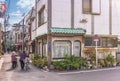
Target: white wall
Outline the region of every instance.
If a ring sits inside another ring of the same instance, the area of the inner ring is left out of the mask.
[[[70,28],[71,24],[71,0],[52,0],[52,27],[57,27],[66,28]]]
[[[48,30],[47,32],[48,26],[47,28],[47,24],[48,23],[44,24],[37,28],[37,36],[38,36],[42,35],[47,34]]]
[[[113,6],[112,11],[113,11],[112,16],[113,21],[111,22],[113,22],[112,27],[113,27],[112,30],[113,34],[119,34],[120,36],[120,0],[112,0],[113,4],[111,5]]]
[[[71,28],[71,0],[52,0],[52,27]],[[109,0],[101,0],[101,1],[100,3],[100,11],[98,10],[93,10],[96,11],[101,12],[100,15],[94,15],[94,33],[97,34],[104,34],[109,35]],[[91,20],[92,16],[91,14],[83,14],[82,11],[82,0],[73,0],[75,1],[74,8],[75,6],[74,11],[75,11],[74,14],[74,21],[75,25],[74,23],[75,28],[85,28],[87,30],[87,34],[91,34],[92,30],[92,18]],[[113,35],[120,34],[120,31],[118,30],[120,27],[120,22],[119,24],[120,18],[120,8],[119,3],[120,5],[120,0],[112,0],[113,4],[112,2],[112,20],[113,18],[112,23],[112,28],[113,26],[112,31]],[[38,7],[37,11],[39,11],[42,6],[45,5],[45,20],[47,23],[47,0],[40,0],[39,4],[38,2]],[[89,19],[87,20],[89,21],[85,24],[80,22],[80,21],[85,18]],[[99,9],[99,8],[92,8],[95,9]],[[95,2],[99,2],[100,0],[98,0],[98,1]]]
[[[34,21],[31,22],[31,39],[34,40],[36,36],[36,32],[35,27],[36,29],[35,25],[36,27],[35,22],[35,18]]]
[[[71,0],[55,0],[55,1],[53,0],[52,3],[52,27],[59,27],[64,28],[68,27],[68,29],[71,25]],[[94,25],[95,28],[94,29],[95,31],[94,32],[98,34],[109,34],[109,7],[108,3],[109,4],[108,0],[102,0],[101,3],[102,4],[101,7],[102,11],[101,9],[101,13],[100,15],[96,15],[94,21],[95,24]],[[74,24],[75,22],[74,27],[77,28],[85,28],[87,30],[87,34],[91,34],[91,30],[92,32],[91,27],[92,25],[90,24],[92,23],[91,20],[91,14],[83,14],[82,11],[82,0],[75,0],[74,4],[75,2],[74,8],[75,6],[74,11],[75,11],[74,14]],[[83,19],[86,18],[88,19],[88,21],[86,24],[79,22]],[[99,31],[100,30],[102,31]]]
[[[99,15],[95,15],[94,18],[94,25],[95,29],[93,30],[95,30],[95,34],[109,34],[109,0],[101,0],[101,14]]]
[[[35,40],[36,35],[36,31],[32,31],[31,36],[31,40]]]
[[[75,2],[74,8],[74,12],[75,10],[74,15],[74,23],[75,21],[74,27],[77,28],[85,28],[87,30],[87,34],[90,34],[91,32],[91,15],[87,14],[82,14],[82,0],[75,0],[74,4]],[[88,22],[86,24],[82,23],[81,22],[82,19],[84,19],[87,18],[88,20]]]
[[[38,22],[37,23],[37,28],[36,32],[37,30],[36,36],[38,36],[42,35],[47,34],[48,29],[47,31],[48,27],[47,26],[47,0],[40,0],[37,5],[38,6],[37,9],[37,14],[39,12],[41,8],[45,5],[44,16],[44,21],[45,19],[44,23],[45,22],[43,25],[39,26],[38,27]],[[38,20],[38,18],[37,16],[37,22]],[[38,14],[36,15],[38,16]]]

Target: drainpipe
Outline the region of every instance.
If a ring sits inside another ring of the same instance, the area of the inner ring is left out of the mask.
[[[74,26],[74,0],[71,0],[71,27],[73,30]]]
[[[109,0],[109,34],[112,35],[112,0]]]

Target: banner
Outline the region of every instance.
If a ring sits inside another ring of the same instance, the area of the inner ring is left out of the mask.
[[[3,18],[5,14],[5,12],[7,8],[5,3],[0,3],[0,18]]]

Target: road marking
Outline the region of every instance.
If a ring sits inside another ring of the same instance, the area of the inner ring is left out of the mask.
[[[63,75],[72,74],[85,73],[93,72],[104,71],[113,70],[120,69],[120,67],[116,67],[114,68],[110,68],[100,69],[88,70],[81,71],[71,72],[67,72],[59,73],[57,74]]]

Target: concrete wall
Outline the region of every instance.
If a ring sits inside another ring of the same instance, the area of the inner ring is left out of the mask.
[[[37,36],[41,36],[42,35],[47,34],[47,28],[48,30],[47,23],[46,23],[37,28]]]
[[[36,29],[35,25],[36,27],[35,22],[35,18],[34,20],[31,24],[31,40],[34,40],[36,36],[36,32],[35,27]]]
[[[113,10],[112,15],[112,20],[113,18],[112,23],[113,21],[112,28],[113,26],[112,30],[113,34],[119,34],[120,36],[120,30],[119,32],[120,24],[120,14],[119,16],[120,12],[120,0],[112,0],[113,4],[112,2],[112,12]]]
[[[87,30],[87,34],[91,34],[92,30],[92,25],[94,28],[94,34],[104,34],[109,35],[110,22],[109,21],[110,17],[109,16],[109,7],[110,9],[109,2],[111,0],[100,0],[94,1],[94,5],[91,6],[93,6],[92,9],[93,9],[92,13],[97,12],[99,12],[99,14],[93,14],[94,18],[92,22],[92,14],[83,14],[82,11],[82,0],[74,0],[74,23],[75,21],[74,26],[74,28],[85,28]],[[71,26],[71,0],[52,0],[52,27],[53,27],[70,28]],[[120,9],[119,11],[120,5],[119,7],[120,1],[118,0],[112,0],[112,27],[113,27],[112,30],[113,35],[115,35],[119,33],[120,35],[120,31],[116,29],[118,29],[120,25],[119,21],[120,21],[119,13],[120,15]],[[87,20],[89,21],[85,24],[80,22],[80,21],[85,18],[89,19]],[[93,26],[92,24],[93,22]],[[99,5],[96,5],[97,4]]]
[[[36,36],[38,36],[46,34],[48,30],[46,29],[48,29],[47,24],[47,0],[40,0],[37,5],[37,31]],[[45,22],[44,20],[45,23],[43,25],[39,26],[38,25],[38,13],[40,10],[45,4],[44,14],[44,18]]]
[[[52,0],[52,27],[56,27],[65,28],[70,28],[71,26],[71,0]]]

